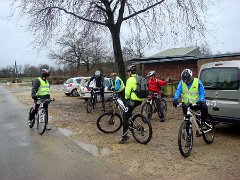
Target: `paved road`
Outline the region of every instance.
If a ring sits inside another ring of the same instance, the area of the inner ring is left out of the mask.
[[[31,129],[26,125],[28,107],[23,106],[14,96],[0,85],[0,180],[6,180],[49,179],[53,180],[56,179],[62,179],[66,180],[73,179],[131,179],[123,175],[124,170],[115,165],[111,165],[104,163],[89,155],[66,137],[60,134],[55,130],[48,131],[40,137],[35,128]]]

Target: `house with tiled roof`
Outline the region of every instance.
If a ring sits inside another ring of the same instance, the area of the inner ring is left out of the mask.
[[[187,68],[191,69],[193,72],[195,77],[197,77],[201,65],[206,63],[209,62],[224,61],[229,60],[240,60],[240,53],[234,53],[215,55],[203,55],[201,52],[199,47],[196,47],[192,46],[190,47],[176,48],[170,49],[163,51],[151,56],[147,57],[132,59],[130,61],[138,65],[142,75],[146,75],[149,71],[154,70],[157,72],[157,77],[163,79],[170,78],[177,81],[180,80],[180,75],[183,70]]]

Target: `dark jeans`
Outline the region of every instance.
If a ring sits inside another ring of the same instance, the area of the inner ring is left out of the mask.
[[[190,109],[196,110],[200,110],[201,112],[201,120],[203,121],[207,118],[208,112],[208,108],[205,102],[203,104],[199,106],[193,107]],[[183,106],[182,108],[184,116],[185,115],[187,114],[187,110],[186,106]]]
[[[132,113],[135,107],[139,106],[140,104],[141,106],[142,101],[136,101],[130,100],[126,100],[125,106],[128,107],[128,111],[127,112],[123,112],[123,136],[126,136],[128,132],[129,123],[129,119],[132,115]]]

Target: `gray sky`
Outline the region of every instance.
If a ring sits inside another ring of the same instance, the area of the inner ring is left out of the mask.
[[[5,67],[8,65],[14,65],[15,59],[18,65],[30,64],[31,65],[46,64],[53,65],[52,61],[48,59],[47,55],[48,51],[46,50],[39,54],[33,50],[31,43],[33,39],[32,35],[28,32],[26,30],[23,26],[25,22],[20,17],[8,18],[10,14],[10,8],[7,0],[0,0],[0,41],[1,39],[0,48],[1,52],[0,59],[0,68]],[[222,52],[220,53],[233,52],[240,52],[240,35],[239,31],[240,27],[240,13],[239,9],[240,5],[240,0],[222,0],[222,4],[221,4],[210,11],[210,15],[208,20],[210,29],[214,31],[212,34],[214,35],[214,38],[208,36],[207,39],[211,49],[213,53]],[[175,46],[176,47],[184,47],[183,43]],[[164,50],[172,47],[163,47]],[[157,49],[153,54],[158,53]]]

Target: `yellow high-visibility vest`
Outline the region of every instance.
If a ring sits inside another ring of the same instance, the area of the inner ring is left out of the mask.
[[[47,81],[41,80],[43,79],[39,77],[38,79],[40,82],[40,86],[36,94],[37,96],[41,96],[48,95],[50,92],[50,86],[48,81],[46,80]]]
[[[187,84],[182,81],[182,94],[181,92],[182,102],[185,103],[190,103],[195,104],[199,99],[199,80],[196,78],[194,78],[193,82],[190,88],[191,89],[188,89]]]

